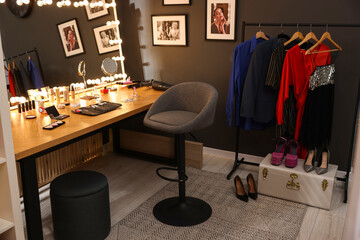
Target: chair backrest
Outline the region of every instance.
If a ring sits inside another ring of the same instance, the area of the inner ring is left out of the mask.
[[[157,99],[149,110],[146,116],[144,122],[146,126],[146,119],[148,119],[153,115],[161,112],[172,111],[186,111],[196,113],[197,115],[193,122],[189,122],[190,128],[194,130],[204,128],[212,124],[214,119],[218,94],[217,90],[209,84],[202,82],[184,82],[176,85],[170,88],[165,92]]]
[[[170,97],[167,97],[167,104],[169,104],[170,110],[179,110],[188,111],[196,113],[200,113],[207,104],[216,104],[217,100],[217,96],[218,94],[216,89],[212,86],[206,83],[202,82],[187,82],[178,84],[168,89],[166,93]]]

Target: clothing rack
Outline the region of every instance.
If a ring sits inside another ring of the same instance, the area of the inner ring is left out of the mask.
[[[360,28],[360,24],[323,24],[301,23],[254,23],[242,21],[242,29],[241,42],[245,42],[245,37],[246,27],[248,26],[265,27],[263,26],[280,27],[288,26],[297,27],[303,26],[314,27],[351,27]],[[237,127],[236,132],[235,160],[232,169],[228,175],[226,176],[229,181],[232,175],[241,164],[245,164],[257,166],[260,164],[246,161],[243,156],[239,161],[238,151],[239,153],[239,143],[240,127]],[[349,156],[345,177],[337,177],[337,180],[343,181],[345,182],[344,199],[344,203],[347,203],[348,194],[349,174],[351,170],[351,165],[353,154],[355,133],[353,133],[350,149],[351,153]],[[356,125],[357,121],[356,122],[357,114],[355,120],[353,124],[353,129],[356,129]],[[359,103],[360,93],[360,84],[359,86],[358,100],[357,104]],[[357,113],[357,109],[358,105],[356,107],[355,113]]]
[[[35,48],[25,52],[12,56],[8,58],[3,59],[3,61],[8,61],[12,59],[18,58],[22,56],[27,55],[30,53],[34,52],[38,63],[38,65],[42,79],[44,79],[44,77],[41,65],[40,59],[37,48],[35,46]]]

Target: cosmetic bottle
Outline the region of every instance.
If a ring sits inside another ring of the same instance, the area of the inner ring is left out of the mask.
[[[60,89],[56,87],[54,87],[55,94],[56,98],[56,102],[58,106],[60,103]]]
[[[71,98],[74,100],[75,100],[75,90],[74,85],[70,85]]]

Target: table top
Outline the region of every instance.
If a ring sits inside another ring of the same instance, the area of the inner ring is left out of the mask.
[[[37,110],[31,110],[21,114],[16,110],[12,110],[10,114],[11,120],[14,148],[16,161],[55,146],[112,124],[131,116],[149,109],[152,104],[163,92],[154,90],[147,87],[137,88],[138,96],[135,101],[124,102],[125,99],[129,99],[133,93],[133,90],[126,87],[119,87],[118,91],[113,91],[106,94],[101,94],[102,100],[113,102],[121,103],[122,105],[119,109],[96,116],[89,116],[72,113],[70,109],[76,109],[66,105],[65,109],[58,109],[60,114],[67,114],[71,116],[64,119],[64,124],[52,130],[43,130],[44,126],[56,121],[51,119],[48,115],[42,114]],[[96,100],[82,100],[79,98],[87,93],[76,95],[75,101],[80,103],[81,107],[96,103]],[[25,119],[25,115],[36,115],[36,119]],[[56,103],[46,103],[45,106],[56,105]]]

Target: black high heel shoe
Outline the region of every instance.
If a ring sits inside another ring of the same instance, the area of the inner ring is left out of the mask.
[[[316,165],[316,160],[315,162],[317,155],[317,149],[315,148],[311,148],[313,149],[309,149],[306,156],[304,163],[304,168],[305,172],[310,172],[314,170]],[[307,165],[306,163],[311,156],[308,155],[312,155],[311,164],[312,165]]]
[[[248,192],[248,196],[253,199],[256,200],[258,196],[257,189],[255,182],[255,181],[252,174],[251,173],[247,176]]]
[[[329,149],[325,149],[321,151],[320,152],[319,161],[317,167],[315,167],[315,170],[318,175],[324,174],[328,172],[328,166],[330,158],[330,153]],[[326,167],[320,167],[323,165],[323,161],[326,161]]]
[[[244,186],[239,176],[237,174],[234,179],[235,189],[235,191],[237,198],[243,201],[248,202],[248,195],[246,194]]]

